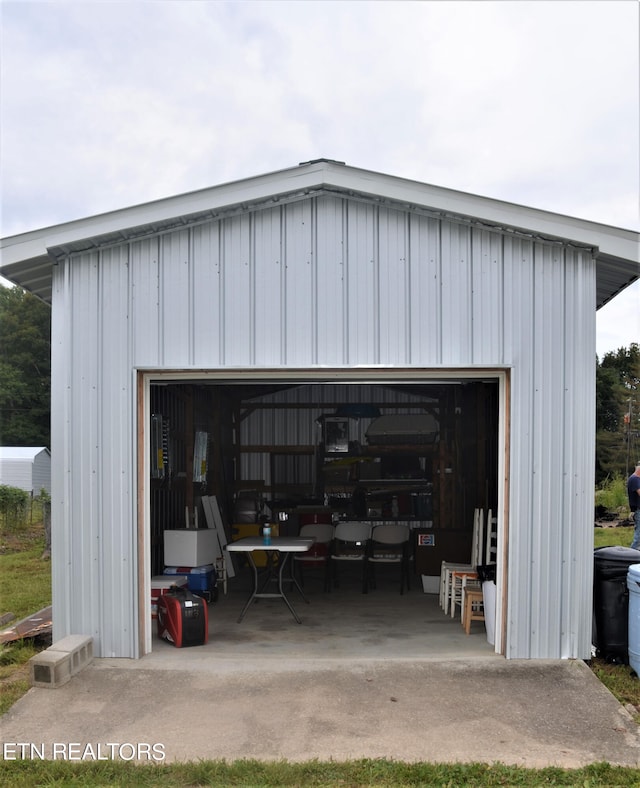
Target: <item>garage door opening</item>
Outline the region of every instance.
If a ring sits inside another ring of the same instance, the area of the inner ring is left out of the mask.
[[[315,567],[305,569],[303,586],[308,605],[292,584],[288,595],[302,619],[313,620],[317,643],[305,626],[299,627],[279,599],[254,603],[241,624],[236,623],[253,578],[243,557],[235,554],[233,578],[217,567],[217,599],[209,604],[211,639],[219,650],[227,647],[230,657],[251,646],[264,653],[277,640],[277,654],[288,648],[281,632],[291,630],[290,651],[327,653],[329,636],[334,632],[336,648],[366,650],[367,639],[373,653],[397,647],[409,657],[414,651],[462,654],[480,644],[462,631],[459,609],[453,620],[439,608],[438,589],[441,561],[469,563],[475,510],[494,513],[503,535],[504,492],[503,488],[505,371],[464,377],[386,378],[376,371],[363,379],[327,375],[322,379],[229,376],[140,375],[140,426],[139,442],[141,547],[140,570],[141,654],[159,650],[151,608],[150,580],[167,571],[165,531],[207,526],[207,501],[214,499],[228,541],[260,533],[262,521],[270,522],[274,535],[297,536],[304,523],[353,521],[407,525],[410,532],[410,592],[400,595],[397,565],[377,566],[375,588],[362,595],[356,568],[340,571],[340,586],[327,594]],[[495,651],[502,651],[499,620]],[[493,653],[484,637],[480,653]],[[351,618],[363,614],[368,628]],[[504,579],[503,560],[496,575]],[[273,640],[270,627],[280,634]]]

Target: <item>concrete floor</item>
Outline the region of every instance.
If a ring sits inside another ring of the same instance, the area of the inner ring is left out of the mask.
[[[340,586],[327,593],[323,591],[322,577],[314,568],[305,572],[304,593],[309,600],[306,604],[295,587],[287,586],[287,594],[301,621],[297,623],[281,599],[262,599],[253,602],[240,624],[237,619],[250,593],[252,576],[245,568],[229,583],[227,596],[220,592],[217,603],[209,605],[209,643],[205,646],[177,650],[170,644],[154,636],[153,652],[142,660],[145,667],[169,661],[182,664],[207,660],[238,666],[245,660],[269,659],[271,669],[277,669],[278,661],[389,659],[467,659],[474,656],[500,658],[487,640],[483,622],[473,622],[470,635],[466,635],[462,627],[459,614],[453,619],[440,609],[437,595],[423,593],[420,577],[412,579],[412,589],[400,596],[396,566],[382,566],[378,568],[376,588],[365,594],[361,593],[359,575],[353,566],[341,571]]]
[[[250,608],[241,624],[236,621],[247,597],[250,577],[241,576],[210,610],[210,639],[208,645],[181,649],[155,639],[152,653],[139,660],[99,658],[58,689],[31,688],[2,718],[2,739],[13,753],[19,743],[33,743],[46,758],[61,758],[56,748],[68,746],[98,758],[100,746],[124,747],[125,754],[108,756],[150,760],[148,746],[160,746],[166,761],[253,758],[265,760],[343,760],[367,757],[408,761],[505,763],[531,767],[552,766],[576,767],[600,761],[637,767],[640,763],[639,727],[583,662],[570,660],[507,660],[495,654],[479,621],[467,637],[458,619],[445,618],[434,595],[426,595],[417,587],[403,597],[380,573],[377,590],[362,596],[357,578],[343,581],[340,589],[326,595],[310,577],[305,585],[310,604],[291,594],[302,623],[298,625],[282,600],[261,600]]]

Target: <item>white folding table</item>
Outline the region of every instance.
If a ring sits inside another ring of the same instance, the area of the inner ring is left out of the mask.
[[[272,537],[269,544],[265,544],[261,537],[246,537],[227,544],[225,549],[230,552],[246,553],[253,571],[254,581],[253,590],[238,619],[238,624],[242,621],[247,610],[253,601],[262,598],[282,598],[297,622],[302,623],[284,591],[283,582],[293,582],[296,586],[304,599],[308,602],[302,590],[295,577],[284,578],[284,570],[289,558],[289,554],[295,552],[305,552],[311,548],[315,541],[314,537]],[[267,583],[263,584],[262,591],[259,587],[258,569],[253,558],[253,551],[266,551],[270,562],[276,552],[281,556],[277,577],[277,593],[264,592]]]

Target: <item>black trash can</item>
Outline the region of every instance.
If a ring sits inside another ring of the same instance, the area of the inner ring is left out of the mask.
[[[497,566],[496,564],[487,564],[485,565],[478,565],[476,569],[478,576],[478,578],[481,583],[487,581],[492,582],[496,582]]]
[[[629,596],[627,585],[627,575],[629,566],[640,563],[640,551],[620,546],[598,548],[594,552],[594,645],[596,649],[596,655],[609,661],[628,665],[628,618]]]

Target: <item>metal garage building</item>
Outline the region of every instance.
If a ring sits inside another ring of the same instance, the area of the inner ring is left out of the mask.
[[[223,496],[246,480],[273,482],[273,456],[307,452],[315,419],[341,402],[357,404],[373,397],[392,408],[434,407],[447,422],[443,453],[430,466],[439,485],[441,528],[458,527],[476,504],[497,511],[499,545],[496,650],[510,658],[587,658],[590,654],[595,417],[595,310],[640,276],[637,233],[319,160],[298,167],[12,237],[2,240],[2,275],[52,303],[52,495],[54,639],[69,633],[92,634],[97,656],[139,657],[150,651],[149,590],[157,519],[168,522],[197,497],[189,467],[176,466],[176,491],[185,477],[181,494],[167,497],[154,481],[150,458],[152,414],[160,402],[184,423],[184,436],[204,428],[223,451],[213,460],[207,493]],[[448,474],[447,487],[436,478],[440,470]]]
[[[16,487],[37,497],[43,489],[49,494],[51,493],[51,455],[47,447],[0,447],[0,484]]]

